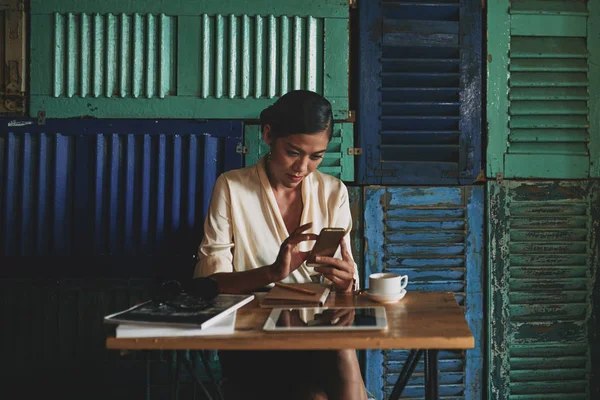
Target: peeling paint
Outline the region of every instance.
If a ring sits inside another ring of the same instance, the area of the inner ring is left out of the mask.
[[[589,355],[590,332],[588,328],[592,310],[590,299],[597,274],[597,232],[599,225],[597,209],[598,183],[589,181],[540,181],[518,182],[505,180],[502,185],[488,181],[489,205],[489,274],[490,278],[489,325],[489,353],[491,378],[488,388],[490,399],[508,399],[521,395],[552,397],[554,386],[549,382],[535,378],[543,374],[561,376],[563,393],[586,398],[587,380],[591,365],[584,361]],[[572,348],[585,349],[579,364],[573,365],[570,357],[554,358],[546,362],[539,360],[527,368],[523,366],[529,354],[567,351]],[[517,359],[511,355],[516,351],[521,355]]]
[[[461,384],[444,383],[440,388],[440,394],[453,398],[476,399],[481,398],[483,375],[483,258],[483,187],[376,187],[365,188],[365,240],[368,244],[365,249],[365,274],[386,271],[409,275],[408,290],[429,291],[453,291],[460,305],[464,308],[467,320],[475,338],[475,349],[455,354],[440,365],[442,380],[465,383]],[[385,351],[367,352],[367,389],[381,399],[392,390],[395,374],[407,355],[403,352]],[[422,385],[416,383],[405,390],[404,397],[422,397]]]

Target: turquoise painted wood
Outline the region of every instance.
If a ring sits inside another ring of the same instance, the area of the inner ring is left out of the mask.
[[[452,291],[465,313],[466,318],[475,338],[476,349],[465,351],[442,351],[439,358],[440,380],[439,394],[441,398],[478,400],[482,398],[484,373],[483,368],[484,331],[483,308],[483,187],[468,186],[452,187],[387,187],[367,186],[364,193],[365,276],[376,272],[389,271],[409,276],[408,291]],[[409,351],[391,350],[366,352],[366,388],[378,399],[388,398]],[[407,398],[423,398],[424,394],[423,362],[421,362],[403,394]]]
[[[354,181],[354,155],[350,154],[354,146],[354,123],[335,123],[332,138],[327,148],[324,158],[319,167],[319,171],[332,175],[344,181]],[[260,157],[264,156],[269,150],[268,146],[263,140],[260,125],[247,124],[244,128],[244,163],[246,166],[255,165]]]
[[[489,399],[507,400],[524,399],[596,399],[590,388],[598,385],[590,374],[592,360],[597,360],[597,314],[593,315],[592,303],[598,302],[592,295],[596,282],[598,259],[598,232],[600,213],[598,199],[599,185],[598,181],[503,181],[502,184],[488,182],[488,222],[489,232],[488,253],[489,301],[488,305],[489,325],[488,359],[490,364]]]
[[[592,1],[493,0],[488,2],[488,77],[487,118],[488,122],[487,177],[494,177],[500,173],[506,178],[582,179],[600,176],[600,143],[600,121],[598,117],[598,95],[600,88],[598,69],[600,57],[599,13]]]
[[[49,117],[151,118],[198,118],[253,119],[276,98],[294,89],[308,89],[322,94],[332,102],[335,119],[348,119],[349,17],[347,2],[336,0],[312,0],[300,3],[269,0],[249,3],[241,1],[204,0],[200,3],[182,0],[146,2],[54,0],[31,0],[31,100],[30,115],[36,117],[42,111]]]

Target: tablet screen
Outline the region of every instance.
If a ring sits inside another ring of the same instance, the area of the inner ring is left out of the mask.
[[[348,307],[341,307],[339,308],[308,308],[286,309],[273,309],[265,325],[265,330],[353,330],[378,329],[387,329],[387,323],[384,307],[366,307],[362,308]]]

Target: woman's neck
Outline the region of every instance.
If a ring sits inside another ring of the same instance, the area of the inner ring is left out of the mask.
[[[276,196],[280,197],[285,198],[295,197],[296,194],[300,194],[302,189],[302,184],[303,182],[295,187],[291,188],[286,187],[275,180],[274,175],[271,171],[270,163],[268,159],[265,159],[265,171],[269,182],[272,189]]]

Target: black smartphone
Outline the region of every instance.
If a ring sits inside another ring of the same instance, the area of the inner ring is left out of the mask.
[[[322,256],[333,257],[338,249],[341,240],[345,234],[345,229],[341,228],[323,228],[320,233],[318,238],[307,260],[307,266],[312,267],[320,266],[325,264],[315,263],[315,256]]]

